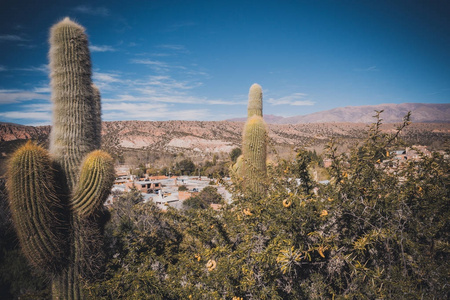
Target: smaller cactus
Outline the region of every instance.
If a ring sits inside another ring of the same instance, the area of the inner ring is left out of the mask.
[[[244,127],[243,138],[243,169],[244,179],[252,190],[256,192],[260,192],[264,190],[264,185],[263,183],[266,177],[266,154],[267,142],[266,125],[262,117],[256,115],[248,119],[248,120]]]

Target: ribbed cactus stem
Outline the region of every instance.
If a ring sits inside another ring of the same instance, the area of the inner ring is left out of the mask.
[[[262,93],[262,89],[260,85],[255,83],[250,88],[248,98],[248,118],[249,118],[255,115],[258,116],[263,116],[262,109],[263,111]]]
[[[244,180],[251,189],[256,192],[264,191],[264,182],[266,178],[266,166],[267,132],[266,125],[262,117],[256,115],[249,118],[244,127],[243,136],[243,168]]]
[[[64,210],[56,194],[52,164],[48,152],[41,147],[30,142],[16,151],[9,162],[8,173],[8,182],[7,186],[10,199],[10,206],[13,220],[23,252],[32,265],[38,268],[43,269],[51,273],[56,273],[61,271],[67,249],[67,234],[69,225],[64,214]]]
[[[91,63],[87,37],[83,27],[67,18],[51,27],[50,50],[49,56],[50,58],[51,80],[53,108],[53,124],[50,139],[50,151],[54,158],[65,172],[69,188],[71,189],[75,186],[80,164],[86,154],[99,147],[99,141],[95,139],[97,135],[98,119],[95,115],[96,106],[91,79]]]
[[[110,155],[103,151],[97,150],[89,154],[84,161],[81,168],[80,177],[77,188],[71,201],[71,206],[74,213],[80,216],[88,216],[92,215],[102,207],[110,192],[111,184],[114,180],[114,169],[113,160]]]

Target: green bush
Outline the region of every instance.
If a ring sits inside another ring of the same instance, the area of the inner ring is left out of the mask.
[[[178,191],[186,191],[189,189],[184,185],[182,185],[178,187]]]

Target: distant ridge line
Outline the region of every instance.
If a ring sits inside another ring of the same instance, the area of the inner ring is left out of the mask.
[[[369,124],[374,122],[375,111],[379,111],[383,110],[381,117],[384,123],[395,123],[402,122],[404,116],[411,110],[411,121],[421,123],[450,123],[450,103],[437,104],[421,103],[414,103],[388,104],[340,107],[332,109],[309,114],[289,117],[284,117],[272,115],[264,115],[265,122],[273,124],[290,124],[313,123],[364,123]],[[247,118],[233,118],[225,121],[244,122]]]

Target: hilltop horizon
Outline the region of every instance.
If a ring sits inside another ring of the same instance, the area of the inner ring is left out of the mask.
[[[285,117],[271,114],[264,114],[265,121],[270,124],[291,124],[314,123],[364,123],[368,124],[374,121],[373,114],[377,111],[383,110],[382,117],[384,123],[396,123],[401,122],[404,116],[411,110],[411,121],[419,123],[446,123],[450,122],[450,103],[402,103],[400,104],[388,103],[377,105],[367,105],[339,107],[310,114]],[[219,122],[223,121],[234,122],[245,122],[247,117],[239,117],[223,120],[207,120]],[[7,124],[25,126],[34,126],[32,125],[0,121],[0,124]],[[158,121],[156,120],[114,120],[117,121]],[[50,126],[50,123],[36,126]],[[188,121],[186,120],[178,120],[174,119],[169,121]],[[191,121],[204,121],[202,120],[188,120]],[[103,121],[106,122],[115,122],[113,121]]]

